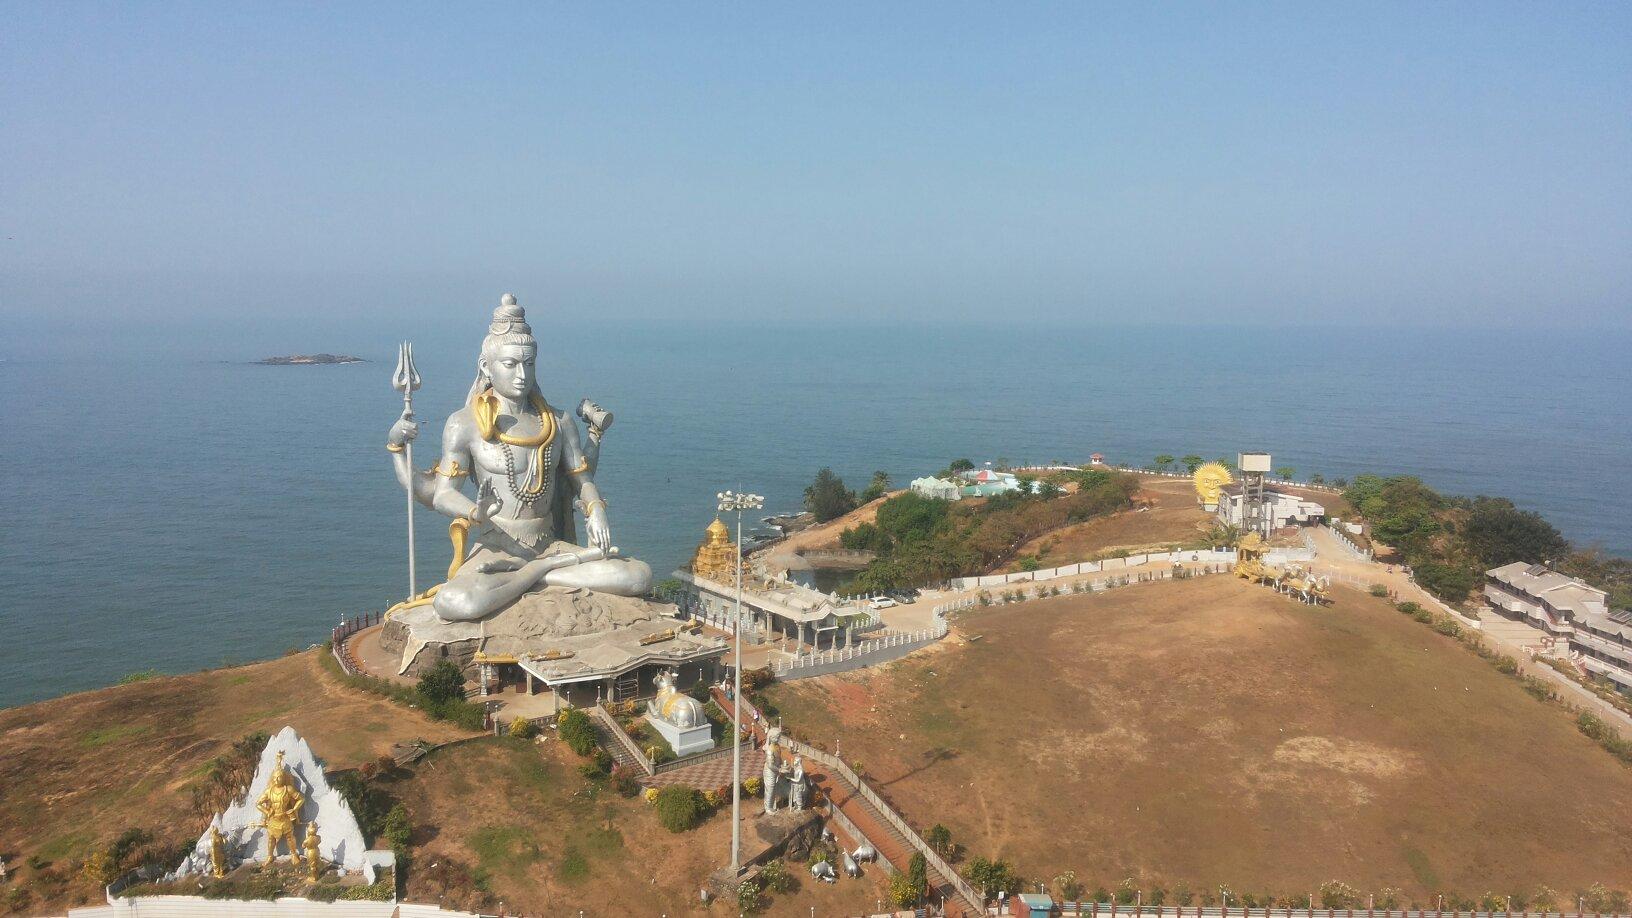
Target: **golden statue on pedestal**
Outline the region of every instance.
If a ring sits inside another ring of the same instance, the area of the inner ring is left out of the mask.
[[[275,862],[279,842],[286,841],[291,856],[296,864],[303,863],[296,833],[300,811],[306,799],[294,785],[291,777],[283,763],[283,753],[279,751],[268,784],[257,803],[268,838],[267,867]]]
[[[217,878],[225,877],[228,869],[227,855],[225,849],[225,840],[218,825],[212,825],[210,831],[210,858],[212,874]]]
[[[323,870],[323,862],[319,853],[320,839],[316,825],[308,825],[304,845],[304,849],[309,871],[309,878],[314,883],[318,881]]]

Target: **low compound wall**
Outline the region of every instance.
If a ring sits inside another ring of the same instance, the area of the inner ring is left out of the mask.
[[[386,902],[339,902],[327,903],[298,898],[284,898],[273,900],[215,900],[198,897],[163,895],[118,899],[109,905],[69,909],[67,918],[483,918],[473,913],[444,910],[435,905]]]
[[[1146,553],[1119,558],[1109,558],[1094,562],[1086,562],[1036,571],[958,578],[948,581],[947,589],[958,591],[1056,579],[1066,577],[1120,570],[1152,563],[1195,564],[1233,563],[1236,559],[1235,550],[1199,550]]]

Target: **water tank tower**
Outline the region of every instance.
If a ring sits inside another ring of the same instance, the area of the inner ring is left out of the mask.
[[[1271,456],[1266,452],[1239,453],[1237,466],[1242,476],[1243,495],[1242,500],[1242,532],[1256,532],[1265,537],[1270,535],[1270,522],[1265,493],[1265,477],[1270,473],[1272,466]]]

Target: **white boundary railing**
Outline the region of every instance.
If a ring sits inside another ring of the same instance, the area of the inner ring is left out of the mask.
[[[830,666],[834,664],[880,656],[889,651],[904,647],[914,647],[928,644],[945,637],[949,629],[944,616],[937,606],[935,623],[931,628],[916,631],[890,633],[853,646],[815,653],[799,655],[790,660],[779,660],[770,662],[770,669],[776,678],[786,678],[797,671]]]
[[[1048,569],[952,579],[945,585],[948,590],[962,590],[1000,586],[1011,584],[1043,581],[1088,574],[1116,571],[1151,564],[1210,564],[1233,563],[1237,559],[1234,549],[1196,549],[1162,552],[1149,552],[1091,562],[1085,562]]]

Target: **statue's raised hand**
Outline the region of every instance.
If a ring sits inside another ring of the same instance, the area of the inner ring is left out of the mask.
[[[482,482],[478,490],[474,507],[468,516],[474,523],[483,524],[489,521],[499,510],[501,506],[501,502],[491,481]]]
[[[394,446],[401,446],[405,443],[410,442],[417,437],[419,425],[414,419],[411,409],[405,408],[401,416],[393,425],[388,434],[388,443]]]

